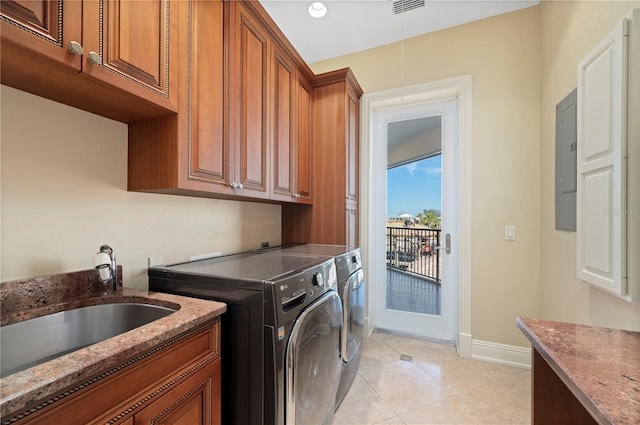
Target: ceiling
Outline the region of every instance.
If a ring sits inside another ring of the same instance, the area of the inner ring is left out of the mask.
[[[328,10],[326,16],[320,19],[311,17],[306,11],[312,0],[260,0],[260,2],[282,31],[306,62],[311,63],[392,43],[404,39],[485,18],[536,5],[540,0],[424,0],[424,5],[398,14],[394,14],[393,7],[394,0],[324,0]],[[423,0],[403,0],[408,4],[419,4]]]

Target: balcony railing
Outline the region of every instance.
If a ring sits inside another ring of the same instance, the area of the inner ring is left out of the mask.
[[[411,227],[386,227],[386,233],[387,267],[400,269],[432,279],[437,283],[441,283],[441,269],[440,240],[441,230]]]

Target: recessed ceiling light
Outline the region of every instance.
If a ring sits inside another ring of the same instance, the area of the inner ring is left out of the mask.
[[[327,8],[325,4],[319,1],[318,1],[311,3],[308,8],[308,12],[312,17],[317,18],[321,18],[326,15],[327,11]]]

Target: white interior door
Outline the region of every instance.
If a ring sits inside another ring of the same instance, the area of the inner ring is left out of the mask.
[[[457,102],[452,100],[444,102],[427,102],[393,107],[376,111],[374,118],[374,128],[379,152],[385,149],[384,155],[377,155],[380,159],[375,168],[379,174],[376,178],[378,201],[375,205],[377,216],[386,215],[386,175],[387,167],[386,158],[387,130],[389,123],[427,117],[441,116],[442,152],[442,190],[441,213],[442,223],[440,253],[442,260],[441,284],[439,289],[440,303],[440,314],[429,314],[403,311],[393,308],[387,301],[387,280],[378,278],[376,282],[374,305],[374,327],[396,332],[426,337],[450,340],[455,339],[455,323],[457,312],[458,277],[457,273],[458,253],[458,180],[457,176],[458,122]],[[386,263],[375,264],[377,276],[386,276]],[[375,240],[385,241],[386,223],[375,230],[381,234]],[[376,244],[375,250],[387,250],[386,244]],[[381,252],[376,256],[381,259]]]

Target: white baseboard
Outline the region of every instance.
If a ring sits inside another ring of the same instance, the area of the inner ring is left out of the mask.
[[[458,355],[464,358],[472,358],[472,338],[471,334],[460,332],[459,331],[457,343]]]
[[[369,317],[365,317],[364,330],[364,337],[366,338],[370,337],[374,329],[371,319]]]
[[[473,339],[471,345],[472,359],[490,362],[525,369],[531,369],[531,348],[509,345],[486,341],[478,340]]]

